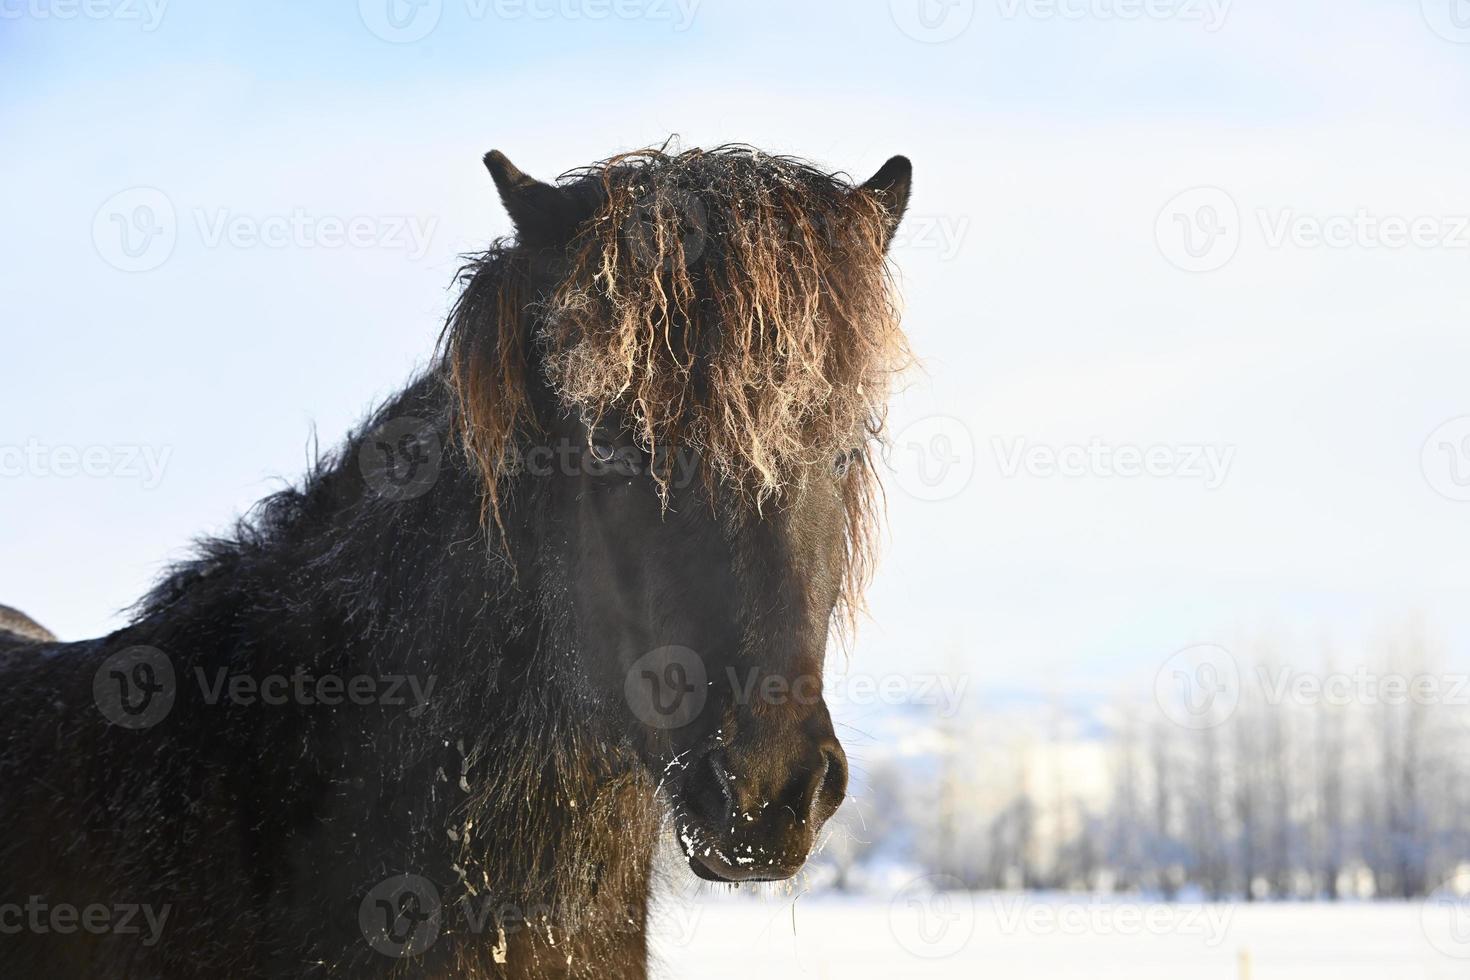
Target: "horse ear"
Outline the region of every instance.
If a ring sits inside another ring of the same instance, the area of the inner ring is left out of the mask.
[[[871,195],[882,205],[889,217],[888,235],[891,239],[904,215],[908,205],[912,178],[912,164],[906,156],[896,155],[888,160],[873,177],[860,186],[859,191]]]
[[[515,227],[518,241],[522,244],[539,247],[565,244],[572,236],[577,224],[577,213],[572,201],[562,189],[537,180],[522,172],[500,151],[492,150],[482,158],[496,185],[501,200]]]

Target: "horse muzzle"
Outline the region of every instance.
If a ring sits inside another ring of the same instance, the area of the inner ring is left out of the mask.
[[[845,795],[848,777],[846,754],[834,736],[824,710],[819,737],[763,739],[744,749],[739,746],[719,747],[689,765],[675,792],[675,832],[693,873],[706,880],[721,882],[774,881],[791,877],[804,865],[822,825],[838,809]]]

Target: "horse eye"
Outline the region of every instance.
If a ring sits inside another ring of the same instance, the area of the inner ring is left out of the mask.
[[[852,449],[837,454],[834,460],[834,473],[839,477],[844,477],[861,459],[862,449]]]
[[[616,455],[616,447],[610,443],[602,443],[593,441],[589,446],[589,452],[594,459],[601,463],[610,463]]]

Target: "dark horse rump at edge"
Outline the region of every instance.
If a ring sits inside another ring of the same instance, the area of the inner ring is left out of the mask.
[[[485,159],[517,231],[469,263],[435,363],[294,487],[266,499],[228,535],[206,541],[138,604],[127,627],[100,639],[63,644],[28,620],[0,615],[0,975],[38,977],[644,976],[655,841],[668,825],[694,875],[716,882],[781,880],[797,872],[846,792],[846,760],[819,692],[824,651],[860,601],[876,511],[869,442],[880,435],[890,379],[906,359],[884,253],[907,203],[911,168],[898,156],[862,186],[792,159],[731,147],[623,155],[544,185],[493,152]],[[761,699],[771,680],[816,696]]]

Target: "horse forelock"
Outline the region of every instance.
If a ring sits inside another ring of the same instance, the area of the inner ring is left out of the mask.
[[[562,176],[562,188],[589,205],[590,215],[561,253],[551,257],[503,241],[466,267],[465,288],[446,328],[446,371],[460,411],[460,435],[485,474],[488,515],[499,521],[499,486],[520,436],[535,425],[531,393],[538,385],[592,428],[606,423],[626,428],[658,459],[673,460],[680,450],[696,452],[711,492],[738,497],[757,510],[779,501],[808,471],[880,438],[893,377],[909,363],[886,249],[893,225],[882,203],[838,174],[741,146],[673,153],[653,149],[625,154]],[[855,600],[865,580],[876,511],[874,469],[865,460],[847,476],[849,598]],[[667,492],[667,474],[654,473],[661,493]]]

